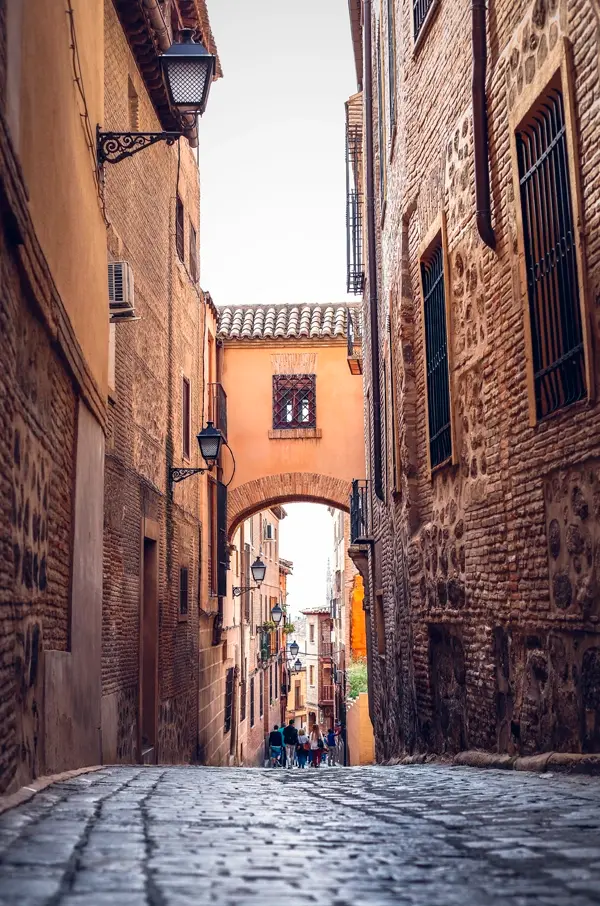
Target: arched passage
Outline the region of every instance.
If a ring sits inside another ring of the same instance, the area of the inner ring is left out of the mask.
[[[228,506],[228,533],[230,541],[240,523],[254,513],[275,504],[296,501],[305,501],[330,505],[347,511],[349,507],[349,499],[351,487],[351,481],[320,474],[300,472],[289,472],[258,478],[236,487],[229,495]]]

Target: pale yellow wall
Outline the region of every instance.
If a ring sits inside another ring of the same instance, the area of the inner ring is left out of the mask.
[[[69,25],[65,4],[43,0],[28,0],[22,3],[19,110],[12,109],[18,120],[18,151],[29,195],[29,203],[35,229],[59,292],[86,360],[103,396],[107,393],[108,353],[108,308],[106,234],[94,172],[94,148],[88,149],[80,115],[83,107],[74,82]],[[91,130],[95,134],[96,124],[103,122],[104,0],[73,0],[77,40]]]
[[[236,456],[237,470],[231,490],[253,479],[288,472],[315,473],[348,480],[365,476],[363,430],[363,391],[361,379],[350,374],[346,359],[346,340],[337,343],[320,340],[304,344],[279,341],[275,344],[264,341],[228,341],[225,346],[223,380],[228,399],[229,442]],[[322,432],[321,439],[269,439],[269,431],[272,427],[272,377],[278,370],[273,363],[272,356],[308,353],[316,353],[316,398],[317,426]]]
[[[348,706],[346,717],[346,727],[350,759],[350,765],[372,764],[375,760],[375,751],[373,729],[369,715],[368,698],[368,693],[361,693],[353,703]]]

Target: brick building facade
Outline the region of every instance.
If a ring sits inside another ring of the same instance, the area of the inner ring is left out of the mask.
[[[352,552],[368,586],[370,693],[379,760],[415,751],[453,752],[467,747],[527,754],[540,751],[600,752],[600,575],[598,571],[600,417],[593,355],[599,342],[600,240],[598,5],[590,0],[541,0],[482,4],[380,1],[350,4],[355,57],[365,116],[363,155],[351,172],[364,202],[366,260],[364,298],[368,524],[355,534]],[[369,125],[374,144],[370,165]]]
[[[103,760],[108,761],[188,762],[204,756],[198,730],[203,706],[198,697],[206,682],[206,662],[211,656],[221,665],[221,644],[216,645],[214,622],[219,616],[216,576],[214,476],[198,475],[172,486],[168,471],[174,467],[200,467],[202,463],[195,436],[210,416],[217,376],[216,309],[199,284],[199,173],[194,150],[183,138],[171,148],[162,142],[105,170],[105,198],[110,262],[126,262],[135,280],[135,317],[111,324],[111,370],[109,392],[105,494],[102,718]],[[141,12],[133,20],[126,4],[105,0],[105,130],[157,131],[169,127],[151,74],[156,34]],[[168,25],[174,32],[183,25],[194,28],[210,49],[212,41],[204,4],[171,3]]]
[[[0,792],[11,791],[41,775],[100,761],[99,722],[100,644],[102,564],[101,548],[108,325],[105,230],[93,147],[88,146],[89,126],[102,118],[102,42],[95,39],[102,26],[102,4],[97,0],[60,5],[2,0],[0,8],[0,603]],[[74,90],[74,78],[80,79],[80,94]]]

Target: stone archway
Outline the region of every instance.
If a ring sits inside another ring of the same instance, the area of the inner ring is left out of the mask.
[[[250,481],[237,487],[230,492],[228,502],[228,533],[231,540],[239,524],[254,513],[273,505],[296,501],[303,501],[326,504],[348,511],[351,486],[351,481],[315,473],[289,472],[264,477]]]

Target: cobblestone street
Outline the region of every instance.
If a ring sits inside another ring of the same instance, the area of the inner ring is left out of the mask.
[[[52,786],[24,805],[0,816],[0,903],[23,906],[171,906],[284,903],[372,904],[389,903],[428,906],[480,906],[503,903],[584,906],[600,901],[600,781],[593,778],[420,766],[391,768],[321,769],[318,773],[204,768],[109,768]]]

